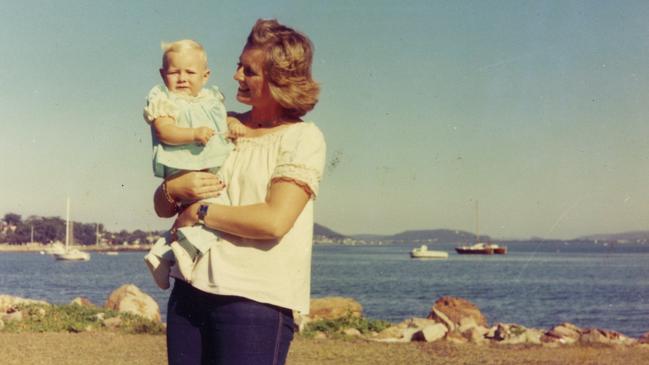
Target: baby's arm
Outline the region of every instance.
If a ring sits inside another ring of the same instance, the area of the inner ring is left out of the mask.
[[[153,121],[152,126],[158,139],[163,143],[169,145],[178,145],[194,143],[206,144],[214,134],[214,130],[207,127],[191,128],[185,128],[176,126],[173,118],[169,117],[159,117]]]
[[[237,119],[231,116],[227,116],[227,123],[229,131],[229,138],[235,139],[240,137],[244,137],[248,136],[251,130],[250,128],[246,126]]]

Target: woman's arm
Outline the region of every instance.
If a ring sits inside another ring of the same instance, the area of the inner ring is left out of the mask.
[[[225,185],[216,175],[208,172],[181,172],[166,179],[156,190],[154,194],[154,207],[156,214],[160,217],[166,218],[174,216],[178,211],[178,206],[200,200],[219,196]]]
[[[152,126],[158,139],[163,143],[170,145],[178,145],[194,143],[206,144],[214,134],[213,130],[207,127],[193,128],[185,128],[176,126],[172,117],[161,117],[155,119],[152,124]]]
[[[271,185],[267,199],[264,203],[242,206],[228,206],[213,204],[209,204],[209,208],[204,220],[206,226],[237,236],[254,239],[274,239],[281,238],[290,230],[310,198],[310,194],[302,187],[291,181],[275,180]],[[182,212],[178,217],[175,224],[176,228],[193,225],[198,222],[198,209],[201,203],[194,203]]]

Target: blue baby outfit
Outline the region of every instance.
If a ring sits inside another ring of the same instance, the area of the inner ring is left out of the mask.
[[[197,96],[172,93],[163,85],[157,85],[150,90],[144,110],[144,119],[151,124],[156,118],[165,117],[173,118],[177,127],[189,128],[208,127],[215,130],[215,134],[205,146],[194,143],[179,145],[166,145],[159,140],[152,129],[153,154],[153,168],[155,176],[164,178],[181,170],[190,170],[195,171],[207,169],[215,173],[233,149],[233,145],[226,137],[227,130],[226,111],[223,101],[223,96],[216,86],[202,89]]]

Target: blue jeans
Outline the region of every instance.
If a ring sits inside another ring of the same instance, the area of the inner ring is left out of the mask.
[[[285,363],[289,347],[293,337],[294,324],[291,310],[257,302],[241,297],[217,295],[203,292],[180,280],[176,280],[169,299],[167,317],[167,348],[169,365],[200,365],[215,364],[224,365],[228,364],[237,365],[279,365]]]

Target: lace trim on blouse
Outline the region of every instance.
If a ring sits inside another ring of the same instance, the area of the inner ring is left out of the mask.
[[[270,182],[279,181],[293,182],[307,192],[307,193],[311,199],[315,200],[318,193],[319,180],[319,174],[317,170],[308,167],[304,165],[292,164],[283,164],[277,166],[271,177]]]

